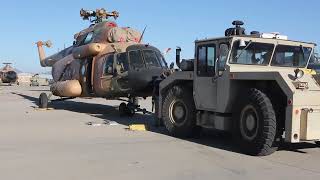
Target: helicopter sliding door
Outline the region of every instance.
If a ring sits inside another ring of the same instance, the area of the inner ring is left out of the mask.
[[[114,62],[114,54],[110,54],[112,55],[108,55],[105,59],[104,57],[103,64],[105,64],[101,67],[103,67],[101,77],[100,75],[101,87],[107,94],[112,88],[112,83],[111,83],[113,75],[114,70],[113,66]]]
[[[92,59],[83,59],[85,60],[81,60],[80,71],[80,83],[82,87],[82,96],[89,96],[91,95],[93,91],[92,90]]]
[[[114,76],[114,57],[115,55],[113,53],[97,59],[94,59],[94,64],[92,73],[93,85],[93,89],[95,96],[102,97],[107,97],[111,95],[113,90],[113,85],[112,81]]]

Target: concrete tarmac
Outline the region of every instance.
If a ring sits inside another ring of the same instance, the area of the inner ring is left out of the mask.
[[[314,143],[304,143],[292,145],[286,145],[273,155],[266,157],[252,157],[239,153],[228,135],[214,132],[208,132],[198,139],[181,140],[168,136],[163,128],[153,128],[153,116],[138,114],[133,117],[119,117],[117,106],[121,103],[117,101],[107,101],[103,99],[76,99],[63,102],[55,102],[50,105],[51,110],[43,111],[36,108],[37,98],[41,92],[47,92],[48,88],[36,87],[0,86],[0,180],[7,180],[127,180],[131,179],[174,180],[186,180],[241,179],[245,180],[252,179],[304,179],[320,179],[320,149]],[[126,129],[129,124],[144,123],[149,127],[149,131],[143,132],[133,132]],[[141,101],[142,106],[151,111],[151,104],[150,100]],[[107,122],[117,122],[112,125],[91,126],[87,125],[88,121],[98,125]]]

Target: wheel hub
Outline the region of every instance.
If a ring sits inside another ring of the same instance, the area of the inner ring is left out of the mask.
[[[175,105],[174,112],[173,113],[175,117],[179,119],[183,118],[183,117],[185,114],[184,108],[182,106],[178,105],[176,107]]]
[[[170,111],[169,118],[170,116],[170,121],[177,126],[183,126],[187,118],[187,108],[183,101],[178,100],[174,100],[170,105]]]
[[[246,126],[250,132],[251,131],[255,128],[255,126],[256,122],[255,117],[251,114],[247,116],[246,121]]]
[[[259,123],[259,118],[258,114],[256,110],[252,105],[248,105],[242,110],[240,118],[240,131],[243,138],[249,141],[250,141],[254,140],[257,136],[258,135]]]

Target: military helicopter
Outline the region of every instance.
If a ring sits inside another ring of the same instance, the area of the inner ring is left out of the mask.
[[[10,65],[12,64],[10,63],[3,63],[5,65],[4,67],[0,69],[0,82],[4,83],[8,83],[10,86],[16,82],[18,78],[17,73]]]
[[[43,46],[51,47],[52,43],[49,41],[44,42],[40,40],[37,44],[41,67],[52,67],[52,74],[54,81],[51,87],[51,93],[49,96],[43,92],[39,98],[39,108],[47,108],[48,102],[52,95],[62,97],[58,100],[65,100],[78,97],[97,97],[109,99],[116,99],[124,101],[119,107],[120,114],[125,115],[132,115],[138,111],[142,111],[146,113],[145,109],[140,109],[138,102],[139,97],[145,98],[151,96],[153,92],[154,82],[169,70],[165,59],[160,51],[156,48],[148,44],[143,44],[142,41],[144,35],[145,29],[142,33],[129,27],[119,27],[116,22],[109,20],[111,18],[118,19],[119,13],[115,11],[108,13],[104,8],[91,11],[81,9],[80,15],[84,20],[88,20],[92,23],[88,28],[81,31],[75,35],[73,45],[51,56],[46,57]]]

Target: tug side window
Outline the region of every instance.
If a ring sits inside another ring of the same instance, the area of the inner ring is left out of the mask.
[[[220,57],[219,62],[218,66],[219,65],[218,69],[222,71],[225,69],[226,61],[227,63],[227,58],[229,51],[229,46],[227,44],[223,43],[221,44],[220,45]]]
[[[144,63],[142,57],[141,51],[139,50],[135,51],[130,51],[129,54],[130,61],[130,65],[133,70],[135,70],[139,69],[144,68]]]
[[[215,65],[216,53],[216,49],[214,45],[208,45],[204,46],[199,46],[198,49],[198,60],[197,71],[199,76],[212,76],[214,75]]]

